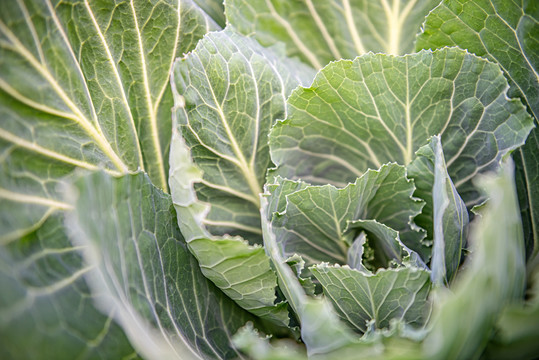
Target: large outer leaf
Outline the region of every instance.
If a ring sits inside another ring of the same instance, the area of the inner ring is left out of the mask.
[[[532,121],[519,100],[509,100],[506,95],[507,83],[497,65],[455,48],[448,48],[398,57],[379,54],[368,54],[351,61],[343,60],[330,64],[319,73],[310,88],[297,88],[288,99],[289,114],[287,119],[276,124],[270,135],[272,159],[280,167],[276,172],[284,177],[303,178],[318,183],[331,183],[342,186],[364,173],[369,168],[377,168],[388,160],[407,165],[413,159],[414,153],[430,136],[440,133],[449,174],[467,205],[475,203],[480,197],[469,180],[478,173],[495,169],[503,155],[522,144],[532,127]]]
[[[271,164],[267,142],[268,133],[275,120],[286,116],[285,107],[286,96],[297,85],[310,80],[311,70],[298,62],[286,59],[272,50],[263,48],[255,41],[228,29],[222,32],[210,34],[200,41],[195,51],[175,63],[172,82],[173,90],[176,97],[174,115],[178,125],[172,140],[170,184],[180,226],[191,250],[200,262],[204,274],[244,308],[260,316],[266,316],[282,323],[288,323],[286,307],[274,305],[276,278],[262,247],[253,247],[239,237],[232,239],[227,235],[242,236],[252,244],[262,243],[258,194],[262,191],[266,170]]]
[[[511,88],[509,94],[519,96],[528,106],[530,111],[536,118],[535,124],[539,126],[539,6],[537,1],[531,0],[453,0],[442,2],[426,19],[423,32],[418,36],[417,49],[442,47],[456,45],[480,56],[486,57],[499,63],[509,81]],[[519,184],[518,188],[522,214],[525,227],[525,238],[528,245],[528,256],[539,254],[539,163],[537,155],[539,133],[536,128],[531,133],[526,145],[517,151],[515,158],[517,165]]]
[[[539,150],[539,131],[537,126],[529,135],[524,146],[513,154],[516,166],[516,170],[517,191],[519,196],[519,200],[526,244],[526,251],[528,259],[538,259],[539,249]]]
[[[0,359],[112,359],[133,358],[137,357],[120,327],[113,320],[110,308],[103,315],[93,307],[93,298],[82,276],[92,270],[92,266],[84,264],[79,253],[80,247],[72,247],[64,231],[62,214],[56,214],[47,219],[40,228],[8,246],[0,252],[0,345]]]
[[[383,52],[397,55],[412,52],[415,37],[425,16],[439,2],[435,0],[385,0],[377,1],[361,0],[355,1],[341,0],[226,0],[226,14],[229,22],[244,34],[254,34],[259,42],[266,46],[280,42],[286,43],[288,56],[293,57],[297,56],[316,70],[333,60],[354,57],[370,51]]]
[[[524,292],[525,276],[525,255],[522,228],[513,176],[513,165],[505,164],[501,175],[483,182],[490,200],[483,212],[483,218],[477,223],[470,236],[473,246],[473,251],[468,266],[456,282],[451,294],[439,294],[445,296],[435,309],[433,328],[423,343],[426,357],[430,359],[460,359],[477,358],[481,353],[492,330],[497,317],[504,306],[522,297]]]
[[[375,275],[367,274],[348,267],[332,266],[322,264],[311,267],[312,273],[321,284],[326,295],[331,299],[334,307],[342,319],[347,322],[357,331],[364,333],[367,329],[368,322],[373,321],[375,328],[388,328],[391,319],[398,319],[413,325],[422,325],[428,315],[427,298],[430,288],[429,272],[418,268],[380,269]]]
[[[289,185],[292,181],[279,181],[281,185],[269,186],[269,192],[278,192],[271,197],[286,198],[286,205],[272,218],[272,227],[284,256],[288,257],[298,252],[310,264],[325,261],[335,263],[345,264],[347,257],[347,244],[345,240],[348,221],[374,219],[401,232],[402,238],[413,244],[415,248],[421,249],[420,239],[425,235],[415,229],[412,220],[421,210],[423,203],[411,197],[415,189],[413,182],[406,178],[404,167],[395,164],[383,165],[378,171],[368,171],[354,183],[343,189],[338,189],[331,185],[319,186],[308,186],[300,190],[286,194],[280,187],[295,189]]]
[[[530,0],[444,0],[427,17],[422,31],[417,38],[417,49],[431,48],[433,49],[445,46],[458,46],[479,56],[483,56],[499,63],[507,76],[512,87],[510,95],[518,95],[528,104],[537,118],[539,117],[539,6],[536,1]]]
[[[170,140],[172,95],[168,87],[168,75],[174,58],[193,48],[198,39],[209,30],[217,28],[216,24],[189,0],[155,2],[147,0],[136,0],[113,3],[106,1],[0,0],[0,163],[0,252],[5,260],[21,261],[16,248],[35,248],[42,258],[42,273],[53,272],[59,255],[48,250],[56,247],[54,239],[64,236],[62,228],[50,236],[39,235],[52,216],[64,217],[62,212],[71,208],[61,200],[60,183],[77,169],[93,170],[102,167],[109,173],[116,174],[144,168],[158,187],[166,189],[168,145]],[[62,338],[48,336],[55,333],[33,325],[32,314],[17,320],[28,325],[27,332],[10,331],[9,318],[0,317],[1,340],[20,347],[27,336],[47,348],[61,347]],[[64,292],[71,294],[62,303],[63,311],[54,313],[47,310],[48,323],[61,322],[70,313],[77,313],[82,305],[90,306],[81,281],[66,282]],[[83,353],[93,343],[83,344],[86,335],[65,348],[64,356],[73,358]],[[20,291],[25,282],[12,282],[13,273],[2,274],[2,279],[20,290],[5,286],[3,292]],[[72,332],[84,332],[88,324],[81,322],[68,324]],[[56,294],[43,291],[41,301],[57,304]],[[36,347],[34,357],[50,358],[49,353]],[[106,328],[108,319],[94,315],[93,320],[102,322],[99,328]],[[74,262],[68,268],[76,274],[81,265]],[[52,275],[50,282],[71,276],[63,272],[59,277]],[[65,252],[74,251],[64,242]],[[96,310],[84,309],[91,315]]]
[[[440,136],[433,136],[429,141],[429,143],[418,150],[417,157],[408,167],[408,173],[415,181],[417,189],[414,195],[426,200],[426,205],[421,214],[417,216],[416,220],[419,225],[425,228],[432,237],[433,241],[432,259],[431,264],[433,283],[440,285],[447,284],[453,279],[460,264],[463,247],[466,243],[467,231],[469,220],[468,212],[464,203],[456,190],[452,181],[447,172]]]
[[[134,346],[147,358],[163,359],[218,358],[235,358],[240,356],[231,346],[230,337],[252,317],[229,299],[202,274],[195,259],[188,250],[177,225],[176,216],[170,197],[153,186],[146,175],[141,173],[114,178],[100,172],[78,179],[69,193],[76,210],[69,214],[67,223],[72,233],[73,242],[86,248],[83,253],[87,264],[96,268],[86,273],[87,280],[97,298],[97,305],[102,311],[111,312],[124,329]]]

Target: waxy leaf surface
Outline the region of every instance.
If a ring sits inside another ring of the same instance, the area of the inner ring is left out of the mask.
[[[424,227],[432,237],[433,241],[432,258],[431,265],[433,282],[439,285],[448,284],[454,277],[461,261],[463,248],[466,244],[469,216],[466,207],[447,172],[440,136],[433,136],[426,145],[419,149],[416,154],[417,158],[407,167],[409,176],[415,180],[417,189],[414,195],[426,200],[426,204],[421,214],[416,218],[419,225]]]
[[[368,171],[354,183],[342,189],[338,189],[331,185],[319,186],[295,186],[303,189],[287,194],[277,187],[269,186],[269,192],[279,191],[274,196],[286,197],[286,206],[279,212],[273,216],[272,225],[278,243],[286,257],[298,253],[310,264],[324,261],[333,263],[346,264],[348,247],[351,243],[350,233],[346,233],[349,221],[374,219],[401,232],[401,237],[412,244],[418,249],[422,248],[420,241],[424,234],[414,228],[412,219],[421,211],[423,203],[411,197],[415,189],[413,184],[405,175],[405,168],[395,164],[383,165],[378,171]],[[280,186],[291,189],[295,188],[288,185],[294,181],[284,180]]]
[[[342,319],[350,324],[354,330],[362,333],[366,332],[368,322],[374,321],[374,326],[379,329],[389,327],[389,321],[393,319],[404,320],[406,324],[422,325],[428,315],[428,303],[427,298],[430,288],[429,272],[418,268],[383,269],[372,275],[348,267],[332,266],[323,264],[311,267],[312,273],[321,284],[325,295],[331,299],[334,307]]]
[[[426,19],[422,33],[418,35],[417,49],[429,48],[433,49],[448,46],[458,46],[480,56],[485,57],[499,64],[510,84],[509,96],[519,96],[534,116],[536,128],[531,133],[525,145],[515,153],[519,199],[523,221],[528,257],[539,255],[539,161],[538,157],[539,135],[537,128],[539,124],[539,6],[537,1],[529,0],[482,0],[478,1],[462,0],[446,0],[433,10]]]
[[[285,59],[278,49],[265,49],[254,40],[235,33],[232,28],[209,34],[201,40],[194,51],[175,63],[172,82],[175,101],[174,115],[176,123],[172,141],[170,185],[180,225],[191,250],[200,263],[204,274],[244,308],[260,316],[267,317],[281,324],[288,324],[286,305],[275,305],[276,278],[262,247],[249,245],[262,244],[259,207],[259,195],[262,191],[267,168],[271,166],[267,137],[271,127],[277,119],[286,117],[285,103],[287,94],[299,84],[304,84],[311,79],[312,71],[297,61]]]
[[[299,1],[277,0],[226,0],[226,14],[229,22],[242,33],[248,35],[253,34],[260,43],[266,46],[281,42],[286,44],[288,57],[298,57],[303,61],[318,70],[331,61],[346,58],[350,59],[368,52],[382,52],[397,55],[413,52],[415,38],[425,17],[431,9],[437,5],[438,0],[385,0],[377,1],[361,0],[357,1],[343,0],[311,0]]]
[[[97,310],[91,308],[92,299],[81,276],[83,265],[76,249],[70,246],[61,225],[65,212],[72,208],[62,200],[62,183],[76,171],[103,169],[108,173],[116,175],[144,169],[156,186],[167,191],[168,154],[171,132],[171,110],[173,100],[169,85],[169,73],[175,58],[192,49],[199,38],[209,30],[219,29],[217,24],[190,0],[173,0],[159,1],[135,0],[113,3],[105,1],[8,0],[0,2],[0,159],[0,253],[5,262],[2,273],[3,292],[21,297],[21,312],[28,304],[23,298],[30,299],[34,286],[44,288],[31,311],[0,318],[1,340],[22,351],[30,351],[31,344],[23,345],[29,337],[37,344],[29,357],[50,359],[52,348],[62,348],[65,358],[123,356],[134,352],[122,346],[122,334],[118,339],[117,349],[110,353],[101,350],[101,345],[110,348],[108,339],[120,330],[107,316],[94,315]],[[34,284],[21,280],[19,273],[13,271],[23,259],[23,253],[29,257],[24,277],[36,277],[42,281]],[[64,346],[67,338],[60,335],[68,329],[77,339]],[[26,331],[11,331],[14,318]],[[67,318],[79,313],[81,321],[73,322]],[[40,259],[38,268],[29,265],[35,257]],[[58,332],[49,329],[58,323]],[[89,326],[84,319],[89,318],[93,325]],[[59,285],[62,291],[51,291]]]
[[[468,259],[469,263],[449,294],[440,289],[437,304],[434,308],[432,329],[422,345],[427,359],[455,359],[470,358],[479,356],[492,332],[497,317],[505,306],[523,297],[525,286],[525,256],[522,226],[514,181],[512,161],[503,165],[500,175],[484,179],[482,183],[486,190],[489,201],[482,213],[482,217],[472,230],[470,236],[472,254]],[[468,325],[463,327],[461,321],[465,321]]]
[[[507,82],[497,65],[455,48],[432,51],[426,51],[404,56],[392,56],[380,54],[368,54],[357,58],[353,61],[343,60],[332,63],[319,72],[311,87],[296,89],[288,99],[288,117],[273,128],[270,137],[272,159],[279,167],[275,174],[294,179],[300,178],[315,183],[331,183],[343,187],[370,168],[379,168],[382,164],[393,161],[407,166],[413,159],[415,151],[425,144],[430,136],[440,133],[448,172],[468,207],[481,199],[470,180],[478,173],[496,169],[503,155],[523,144],[533,125],[532,120],[518,99],[510,101],[507,97]]]
[[[117,178],[98,172],[78,179],[68,195],[76,210],[68,215],[68,225],[73,243],[85,247],[83,251],[85,262],[95,268],[84,275],[97,298],[97,305],[102,311],[111,312],[116,320],[121,324],[133,345],[145,358],[168,359],[222,359],[242,357],[231,345],[231,337],[240,327],[253,318],[225,295],[202,274],[195,258],[189,251],[177,225],[176,216],[171,197],[153,186],[146,175],[142,173]]]

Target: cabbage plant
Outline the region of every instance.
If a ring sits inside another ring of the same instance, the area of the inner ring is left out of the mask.
[[[532,359],[539,353],[539,233],[539,140],[536,128],[539,117],[539,7],[534,1],[476,0],[327,0],[162,0],[3,0],[0,5],[0,359],[365,359]]]

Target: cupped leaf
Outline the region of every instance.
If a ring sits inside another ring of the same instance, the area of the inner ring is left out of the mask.
[[[348,223],[348,231],[354,230],[355,232],[360,231],[360,235],[365,233],[365,239],[360,237],[356,239],[348,251],[348,265],[358,270],[375,270],[381,268],[388,268],[400,265],[413,266],[423,268],[427,268],[424,262],[417,253],[411,250],[401,242],[399,232],[375,220],[355,220]],[[362,266],[358,266],[358,260],[361,261]],[[369,254],[366,254],[365,248],[369,250]]]
[[[504,307],[523,296],[525,280],[525,254],[521,222],[513,175],[512,161],[503,166],[499,176],[483,180],[489,200],[479,222],[472,229],[470,237],[472,248],[468,266],[458,278],[451,294],[441,293],[441,301],[435,306],[433,314],[434,320],[431,331],[423,343],[424,355],[430,359],[458,359],[479,357],[493,329],[496,319]],[[462,326],[462,322],[466,322],[467,326]]]
[[[412,52],[416,33],[420,30],[420,26],[428,12],[438,4],[437,0],[415,1],[417,0],[374,1],[362,0],[358,1],[342,0],[321,1],[317,0],[297,1],[275,0],[225,0],[225,7],[228,21],[244,34],[254,34],[259,42],[266,46],[281,42],[286,43],[288,56],[297,57],[318,70],[331,61],[346,58],[351,58],[369,52],[383,52],[397,55]]]
[[[519,96],[534,116],[536,126],[539,126],[539,7],[536,1],[530,0],[509,1],[499,0],[487,1],[453,0],[444,1],[426,17],[423,32],[417,36],[417,49],[428,48],[437,48],[445,46],[458,46],[471,52],[496,62],[500,65],[510,84],[509,96]],[[525,146],[515,152],[519,199],[525,230],[528,257],[535,257],[539,252],[539,161],[537,153],[539,135],[537,128],[531,133]]]
[[[335,309],[343,320],[350,324],[354,330],[364,334],[367,330],[369,322],[373,321],[375,329],[388,328],[392,319],[403,320],[406,324],[422,325],[428,316],[428,296],[431,285],[428,271],[417,268],[381,269],[374,275],[365,273],[345,266],[330,266],[326,264],[320,264],[310,268],[313,274],[323,287],[324,294],[331,300]]]
[[[94,270],[92,266],[84,263],[79,252],[81,247],[72,247],[63,227],[64,218],[63,214],[53,214],[37,230],[25,236],[19,241],[13,242],[0,250],[0,330],[0,359],[57,359],[61,360],[82,359],[132,359],[138,357],[122,330],[113,320],[113,312],[109,308],[102,314],[93,307],[94,298],[84,279],[84,275]]]
[[[277,174],[294,179],[300,178],[317,183],[331,183],[342,186],[360,176],[369,168],[378,168],[381,164],[392,161],[405,165],[413,160],[415,151],[425,144],[430,136],[440,134],[449,174],[467,205],[474,205],[481,197],[470,181],[476,174],[497,168],[503,155],[523,144],[533,124],[520,101],[507,99],[507,82],[497,65],[455,48],[427,51],[404,56],[392,56],[380,54],[367,54],[350,61],[344,60],[333,63],[321,70],[310,88],[297,88],[288,99],[288,117],[273,128],[270,137],[272,159],[279,167]]]
[[[361,271],[368,271],[363,264],[364,248],[366,244],[367,236],[365,232],[361,231],[354,239],[347,253],[347,265],[354,269]]]
[[[357,342],[350,330],[341,322],[328,301],[324,298],[310,298],[305,292],[299,280],[287,262],[278,243],[272,227],[271,218],[276,215],[268,212],[271,196],[266,186],[266,191],[261,196],[261,218],[265,249],[276,272],[280,288],[295,314],[301,326],[301,339],[305,343],[309,357],[316,355],[323,356],[341,348],[348,346]]]
[[[298,253],[310,264],[325,261],[334,263],[345,264],[347,260],[348,247],[352,241],[348,238],[355,235],[346,231],[349,221],[373,219],[394,228],[401,233],[401,238],[412,244],[414,249],[423,250],[420,240],[425,235],[416,229],[412,220],[421,210],[423,203],[411,197],[415,189],[413,182],[406,178],[405,168],[395,164],[387,164],[376,171],[370,170],[357,180],[343,189],[338,189],[331,185],[317,186],[294,185],[295,181],[287,180],[281,181],[279,186],[269,186],[268,190],[271,192],[270,203],[275,201],[274,197],[278,196],[281,210],[273,216],[272,225],[277,241],[285,257]],[[286,194],[286,190],[294,192]],[[286,200],[285,207],[282,199]]]
[[[84,274],[96,298],[98,308],[105,312],[111,312],[140,353],[149,358],[207,359],[211,358],[220,359],[241,357],[231,345],[231,336],[252,317],[227,297],[202,274],[195,258],[191,255],[179,230],[171,197],[153,186],[148,177],[142,173],[115,178],[100,172],[78,178],[68,195],[76,210],[69,214],[67,223],[73,243],[86,248],[82,251],[86,264],[94,269]]]
[[[469,219],[468,212],[447,171],[440,136],[433,136],[429,141],[429,143],[418,150],[416,159],[407,167],[409,176],[415,180],[417,189],[414,195],[426,200],[426,206],[416,220],[419,225],[424,227],[433,238],[433,245],[431,266],[432,272],[432,279],[435,284],[441,285],[450,283],[454,277],[461,261],[463,247],[466,245],[466,241]]]
[[[168,84],[168,77],[174,58],[191,49],[203,34],[218,27],[209,17],[189,0],[152,1],[136,0],[111,4],[104,1],[8,0],[0,2],[0,175],[0,252],[7,270],[12,261],[18,264],[23,254],[40,257],[40,268],[34,267],[23,276],[40,278],[45,283],[64,283],[62,292],[47,295],[46,285],[34,310],[42,309],[47,325],[40,326],[41,318],[30,312],[17,314],[17,322],[26,326],[26,331],[9,331],[8,321],[2,322],[1,331],[12,348],[19,347],[21,352],[28,350],[24,342],[30,337],[37,342],[31,358],[51,358],[52,349],[63,348],[66,358],[109,356],[104,352],[99,355],[100,344],[110,343],[109,336],[117,336],[110,318],[96,315],[79,271],[85,267],[73,260],[63,264],[63,257],[76,258],[79,250],[58,239],[66,238],[58,220],[71,207],[62,200],[61,183],[78,169],[94,170],[101,168],[113,175],[144,169],[157,186],[167,190],[167,159],[171,132],[171,108],[173,100]],[[21,295],[34,292],[31,282],[7,280],[3,292]],[[73,338],[79,336],[65,347],[61,329],[70,329]],[[81,322],[67,321],[68,314],[80,314]],[[122,356],[122,341],[118,340],[117,356]],[[58,232],[50,232],[50,221],[55,224]],[[63,310],[49,311],[60,302]],[[56,299],[59,293],[65,294],[65,301]],[[57,333],[49,328],[58,323]],[[8,270],[6,279],[15,276]],[[61,254],[55,254],[58,247],[63,249]]]
[[[268,133],[275,120],[286,116],[285,103],[287,94],[297,85],[310,80],[311,70],[296,61],[285,59],[276,51],[264,48],[255,41],[237,34],[231,28],[221,32],[209,34],[201,40],[194,51],[176,62],[172,76],[172,86],[175,97],[174,117],[177,125],[172,139],[170,183],[174,203],[178,212],[178,221],[190,249],[198,260],[205,275],[241,306],[255,314],[288,325],[286,304],[275,305],[277,280],[262,247],[249,245],[262,243],[259,208],[259,197],[267,169],[271,164],[267,142]]]

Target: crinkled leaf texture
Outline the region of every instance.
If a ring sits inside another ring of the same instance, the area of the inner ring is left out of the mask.
[[[342,319],[351,325],[354,330],[364,334],[367,330],[370,322],[375,329],[388,328],[391,320],[396,319],[412,325],[423,325],[429,314],[429,308],[427,298],[430,288],[430,274],[427,270],[411,267],[404,267],[396,269],[381,269],[375,274],[370,274],[345,266],[330,266],[326,264],[311,266],[311,271],[322,286],[325,294],[331,300],[334,307]]]
[[[148,177],[142,173],[115,178],[100,171],[77,179],[67,196],[74,205],[75,210],[69,214],[67,223],[73,243],[84,248],[83,253],[86,265],[93,268],[84,274],[94,294],[99,309],[112,315],[123,328],[135,348],[145,357],[153,359],[223,359],[242,357],[231,345],[231,336],[248,321],[255,318],[239,307],[208,280],[202,274],[196,260],[189,251],[177,225],[176,216],[171,197],[153,186]]]
[[[279,166],[275,174],[294,179],[300,178],[315,183],[331,183],[342,187],[371,168],[378,168],[382,164],[393,160],[406,166],[415,158],[414,152],[424,145],[430,136],[440,134],[448,173],[467,207],[477,203],[482,198],[470,180],[477,174],[496,169],[503,155],[523,144],[533,125],[532,120],[518,99],[511,100],[507,98],[508,83],[497,65],[456,48],[446,48],[434,51],[426,51],[404,56],[392,56],[380,54],[366,54],[352,61],[342,60],[330,64],[319,72],[311,87],[296,89],[288,99],[288,118],[277,123],[270,134],[271,159]]]
[[[354,236],[354,232],[347,231],[349,222],[356,220],[374,219],[400,231],[402,237],[415,241],[417,248],[422,248],[419,242],[423,234],[414,228],[413,217],[420,213],[423,203],[411,197],[415,189],[413,182],[406,178],[405,167],[394,164],[383,165],[379,170],[369,170],[352,184],[340,190],[331,185],[319,186],[308,186],[304,183],[277,178],[274,185],[267,187],[272,194],[272,202],[281,204],[275,209],[276,213],[272,219],[272,227],[279,245],[286,258],[298,252],[310,265],[322,261],[343,264],[347,262],[348,247],[351,243],[350,236]],[[388,202],[389,197],[393,201]]]
[[[119,2],[114,6],[105,1],[0,0],[0,172],[0,255],[2,259],[0,274],[2,311],[10,312],[10,316],[0,316],[0,347],[19,357],[27,353],[29,358],[57,358],[60,347],[65,358],[105,358],[126,356],[133,353],[120,330],[108,316],[100,316],[92,306],[93,298],[81,276],[87,269],[80,259],[79,249],[71,247],[62,226],[65,211],[71,207],[62,200],[61,184],[78,169],[94,170],[101,168],[113,175],[144,169],[158,188],[167,189],[168,151],[171,133],[171,110],[173,100],[169,85],[169,73],[175,58],[190,50],[203,34],[219,26],[190,0],[167,0],[158,2],[143,0]]]
[[[173,73],[172,85],[175,96],[174,116],[176,124],[172,139],[170,185],[179,223],[190,249],[197,258],[205,275],[241,306],[257,315],[285,325],[289,324],[286,304],[275,304],[277,280],[262,247],[253,245],[262,243],[260,223],[259,198],[267,168],[271,166],[267,138],[271,127],[277,119],[286,117],[285,102],[287,94],[299,84],[304,84],[311,79],[312,71],[297,61],[284,58],[278,49],[265,49],[254,40],[238,34],[230,28],[220,32],[210,33],[201,40],[194,51],[176,62]]]
[[[269,212],[279,200],[265,188],[265,192],[261,196],[261,218],[265,249],[276,273],[280,288],[291,307],[301,326],[301,338],[306,347],[309,356],[319,355],[323,356],[343,347],[356,343],[357,341],[350,330],[338,317],[328,300],[324,298],[312,298],[307,295],[297,276],[287,262],[278,243],[273,229],[271,220],[276,213]]]
[[[508,1],[502,0],[482,1],[458,0],[445,0],[428,15],[422,33],[418,35],[417,49],[428,48],[437,48],[445,46],[458,46],[478,55],[499,63],[511,86],[509,95],[521,98],[535,118],[535,126],[539,125],[539,8],[537,1],[530,0]],[[514,154],[516,165],[519,197],[528,257],[535,257],[539,252],[539,161],[538,157],[539,133],[536,127],[531,133],[525,145]]]
[[[266,46],[281,42],[285,43],[288,57],[297,57],[317,70],[331,61],[346,58],[353,58],[371,51],[399,55],[412,51],[415,37],[425,16],[439,2],[435,0],[385,0],[377,1],[361,0],[357,1],[343,0],[328,0],[324,1],[314,0],[299,1],[277,0],[225,0],[225,7],[228,21],[242,33],[248,35],[253,34],[260,43]]]

